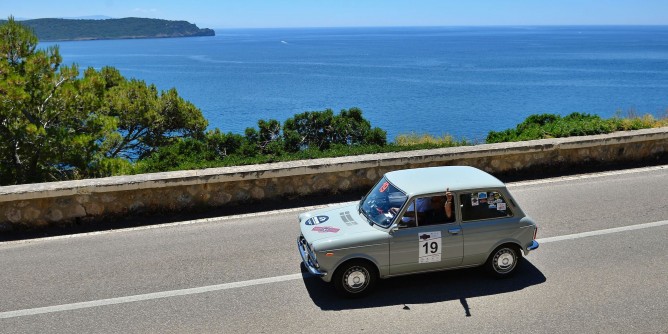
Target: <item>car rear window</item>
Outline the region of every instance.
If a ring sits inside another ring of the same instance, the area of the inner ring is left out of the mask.
[[[508,206],[505,198],[500,192],[491,190],[489,191],[473,192],[460,194],[460,198],[462,221],[469,221],[487,219],[506,217],[512,216],[512,212]]]

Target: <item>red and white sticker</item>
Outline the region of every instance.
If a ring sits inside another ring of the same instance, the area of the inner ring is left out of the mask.
[[[313,231],[321,233],[338,233],[340,229],[338,228],[333,227],[329,226],[315,226],[317,227],[313,227],[312,230]]]

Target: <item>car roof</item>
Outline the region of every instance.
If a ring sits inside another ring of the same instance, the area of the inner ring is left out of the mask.
[[[441,167],[433,167],[399,170],[386,173],[385,176],[388,181],[405,192],[409,196],[424,194],[444,192],[448,188],[452,191],[456,191],[468,189],[493,188],[506,187],[503,183],[495,177],[483,171],[473,167],[465,166],[443,166]]]

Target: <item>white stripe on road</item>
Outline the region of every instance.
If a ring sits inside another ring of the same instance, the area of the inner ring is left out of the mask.
[[[305,275],[301,274],[295,274],[272,277],[243,281],[185,289],[167,291],[122,297],[83,302],[36,308],[4,312],[0,312],[0,319],[4,319],[25,316],[74,310],[94,307],[127,303],[188,295],[239,288],[301,279]],[[538,239],[538,243],[547,243],[615,233],[642,229],[668,225],[668,220],[622,227],[586,232],[574,234]]]
[[[643,167],[638,168],[619,170],[615,170],[603,172],[598,172],[592,173],[558,177],[524,181],[510,182],[505,185],[509,188],[512,188],[533,185],[539,185],[578,180],[589,179],[610,176],[616,176],[630,174],[650,172],[658,170],[662,170],[668,168],[668,165],[661,165],[657,166]]]
[[[115,298],[68,304],[4,312],[0,313],[0,319],[65,311],[117,304],[129,303],[134,302],[189,295],[252,286],[294,280],[302,278],[303,274],[294,274],[244,281],[214,285],[195,288],[184,289],[167,291]]]
[[[660,221],[649,223],[613,228],[573,234],[537,239],[540,244],[558,241],[577,239],[586,237],[609,234],[613,233],[636,230],[641,229],[655,227],[659,226],[668,225],[668,220],[663,220],[665,221]]]

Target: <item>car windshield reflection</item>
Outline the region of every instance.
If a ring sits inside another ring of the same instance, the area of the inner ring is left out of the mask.
[[[361,200],[359,208],[361,213],[372,223],[376,224],[384,228],[390,227],[396,218],[396,212],[403,206],[407,199],[406,193],[392,185],[385,177],[379,181],[369,193]],[[393,208],[398,210],[391,210]]]

